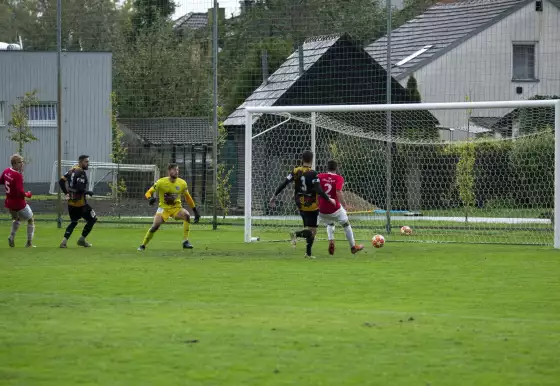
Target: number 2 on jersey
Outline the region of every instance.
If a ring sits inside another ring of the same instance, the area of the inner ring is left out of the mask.
[[[332,185],[329,183],[325,183],[326,190],[325,192],[328,196],[329,194],[330,193],[332,189]]]

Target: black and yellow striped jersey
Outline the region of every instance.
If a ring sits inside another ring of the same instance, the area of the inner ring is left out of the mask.
[[[290,181],[294,181],[295,185],[295,197],[296,203],[301,211],[314,211],[318,210],[318,204],[317,193],[315,189],[315,184],[319,181],[317,172],[308,166],[296,166],[286,178]]]
[[[82,207],[87,204],[85,192],[88,186],[88,180],[86,172],[77,165],[76,165],[65,174],[62,179],[68,182],[69,193],[68,205],[75,207]]]

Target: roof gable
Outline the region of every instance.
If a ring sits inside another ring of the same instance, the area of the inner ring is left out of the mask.
[[[452,3],[440,3],[431,7],[422,14],[406,23],[393,31],[391,40],[392,64],[391,73],[396,79],[401,79],[423,66],[448,52],[455,47],[528,4],[534,0],[462,0]],[[378,63],[387,69],[386,56],[387,38],[386,35],[364,48]],[[414,54],[418,54],[403,63],[398,63]],[[553,0],[558,7],[560,0]]]
[[[304,71],[300,76],[298,51],[293,52],[284,63],[268,78],[268,82],[261,85],[225,120],[224,125],[229,126],[244,126],[244,110],[246,106],[328,105],[339,104],[371,104],[386,103],[386,71],[369,55],[365,51],[362,46],[353,42],[347,35],[334,35],[312,38],[303,43]],[[392,84],[392,97],[393,103],[413,102],[406,89],[393,79]]]
[[[208,13],[197,13],[191,12],[177,19],[173,23],[173,28],[176,29],[182,28],[193,29],[193,30],[202,28],[208,25]]]
[[[273,106],[296,82],[300,78],[299,59],[299,54],[297,49],[287,59],[273,74],[269,76],[266,83],[264,82],[225,120],[224,125],[244,125],[244,108],[247,106]],[[326,35],[308,39],[303,43],[303,54],[304,58],[303,73],[307,71],[342,37],[339,35]]]

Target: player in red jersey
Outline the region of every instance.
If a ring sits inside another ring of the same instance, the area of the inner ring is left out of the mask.
[[[10,235],[8,239],[10,247],[15,247],[15,235],[20,225],[20,221],[28,221],[27,232],[27,242],[26,247],[33,247],[33,239],[35,227],[34,222],[33,213],[25,198],[31,198],[32,194],[24,191],[23,177],[22,173],[24,164],[23,159],[20,155],[15,154],[10,157],[11,167],[4,170],[0,177],[0,185],[4,185],[6,197],[5,202],[5,206],[9,211],[13,220]]]
[[[334,221],[338,222],[343,226],[346,236],[351,248],[351,252],[354,254],[364,249],[364,245],[356,245],[353,233],[345,207],[344,197],[342,191],[344,183],[344,179],[341,175],[337,174],[337,162],[330,160],[327,166],[328,172],[319,174],[320,185],[327,195],[336,201],[334,205],[329,201],[324,200],[322,197],[319,197],[319,221],[327,223],[327,231],[329,243],[329,253],[333,256],[335,249],[334,233],[335,229]]]

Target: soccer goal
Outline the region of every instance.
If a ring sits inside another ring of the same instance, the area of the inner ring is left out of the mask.
[[[560,166],[559,140],[560,126],[560,100],[526,100],[518,101],[400,104],[387,105],[253,106],[245,108],[245,242],[288,239],[288,232],[301,227],[301,221],[293,200],[293,187],[288,187],[278,198],[274,207],[269,207],[269,200],[277,186],[300,161],[302,151],[310,149],[315,153],[315,169],[320,172],[325,171],[328,160],[333,159],[339,163],[339,172],[346,180],[344,189],[350,220],[358,240],[369,240],[376,233],[382,234],[390,241],[488,243],[552,245],[560,249],[560,230],[554,220],[560,204],[560,175],[555,172]],[[318,237],[326,237],[325,225],[319,225]],[[411,227],[412,234],[400,234],[403,226]]]
[[[89,183],[88,190],[92,190],[97,198],[104,197],[110,198],[124,191],[130,191],[132,182],[140,181],[141,187],[137,188],[136,196],[142,197],[147,185],[156,181],[160,178],[160,170],[156,165],[128,164],[121,164],[89,161],[88,177]],[[60,177],[58,174],[58,161],[54,161],[52,169],[52,173],[49,192],[51,194],[57,194],[57,188]],[[61,165],[63,174],[77,163],[76,161],[62,160]]]

